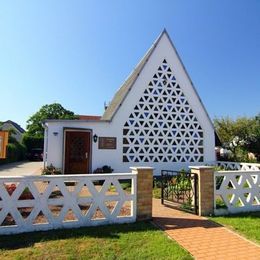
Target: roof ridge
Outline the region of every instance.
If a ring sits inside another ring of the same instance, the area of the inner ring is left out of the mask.
[[[135,82],[145,65],[149,59],[155,48],[162,37],[166,32],[167,35],[167,33],[166,29],[164,29],[153,43],[140,61],[135,67],[115,94],[112,100],[105,111],[101,119],[102,120],[112,120],[112,119],[124,100],[127,94],[130,90],[132,86]]]
[[[119,108],[126,97],[128,92],[130,91],[132,86],[135,82],[145,65],[149,59],[155,48],[162,37],[164,34],[167,37],[185,73],[199,101],[212,127],[214,128],[214,126],[206,109],[199,95],[197,90],[194,85],[181,58],[170,37],[166,29],[164,28],[163,30],[146,53],[138,64],[118,90],[114,96],[112,100],[102,116],[101,120],[111,121]]]
[[[2,122],[2,124],[7,123],[9,123],[13,125],[19,132],[24,133],[25,131],[19,124],[11,120],[6,120],[8,121]]]

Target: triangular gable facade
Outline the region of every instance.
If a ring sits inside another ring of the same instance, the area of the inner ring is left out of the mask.
[[[90,138],[96,136],[98,141],[91,141],[88,149],[91,153],[89,165],[89,173],[102,165],[110,165],[117,172],[128,171],[130,166],[152,166],[156,168],[159,175],[161,169],[178,169],[192,165],[215,161],[215,150],[214,129],[210,119],[166,31],[164,30],[128,78],[117,92],[99,121],[48,121],[47,123],[49,130],[53,129],[62,133],[59,142],[49,133],[47,147],[50,143],[57,150],[51,150],[47,164],[51,163],[61,168],[66,160],[62,146],[66,143],[66,129],[82,129],[90,132]],[[101,137],[113,137],[116,142],[115,148],[109,150],[100,148],[99,139]],[[64,155],[57,156],[57,152]]]
[[[123,162],[137,163],[180,162],[188,163],[201,162],[212,160],[212,147],[214,147],[214,129],[207,113],[174,47],[166,31],[164,31],[157,40],[119,91],[124,90],[124,94],[119,97],[117,93],[111,103],[113,107],[113,111],[108,106],[108,111],[103,115],[103,119],[115,121],[117,125],[121,125],[123,134],[122,139]]]

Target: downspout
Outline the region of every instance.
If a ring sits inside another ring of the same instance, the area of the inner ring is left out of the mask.
[[[43,123],[42,124],[42,125],[44,129],[44,146],[43,161],[44,162],[43,165],[44,169],[46,168],[47,160],[48,144],[48,125],[47,127],[46,122],[45,122]]]

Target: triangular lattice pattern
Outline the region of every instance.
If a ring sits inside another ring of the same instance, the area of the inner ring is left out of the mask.
[[[216,182],[215,191],[215,200],[220,198],[223,202],[230,213],[238,213],[244,211],[256,211],[260,209],[260,195],[259,191],[260,183],[260,177],[259,172],[249,171],[221,171],[219,172],[215,172],[215,184]],[[216,209],[214,213],[218,213]]]
[[[146,88],[142,96],[137,103],[125,124],[123,130],[123,162],[199,162],[203,161],[203,131],[190,105],[181,88],[177,82],[173,72],[165,58]]]

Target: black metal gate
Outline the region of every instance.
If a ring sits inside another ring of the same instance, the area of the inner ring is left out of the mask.
[[[180,209],[188,211],[197,214],[198,207],[197,190],[197,175],[189,172],[181,171],[177,171],[163,170],[161,172],[161,203],[164,204],[171,205]]]

